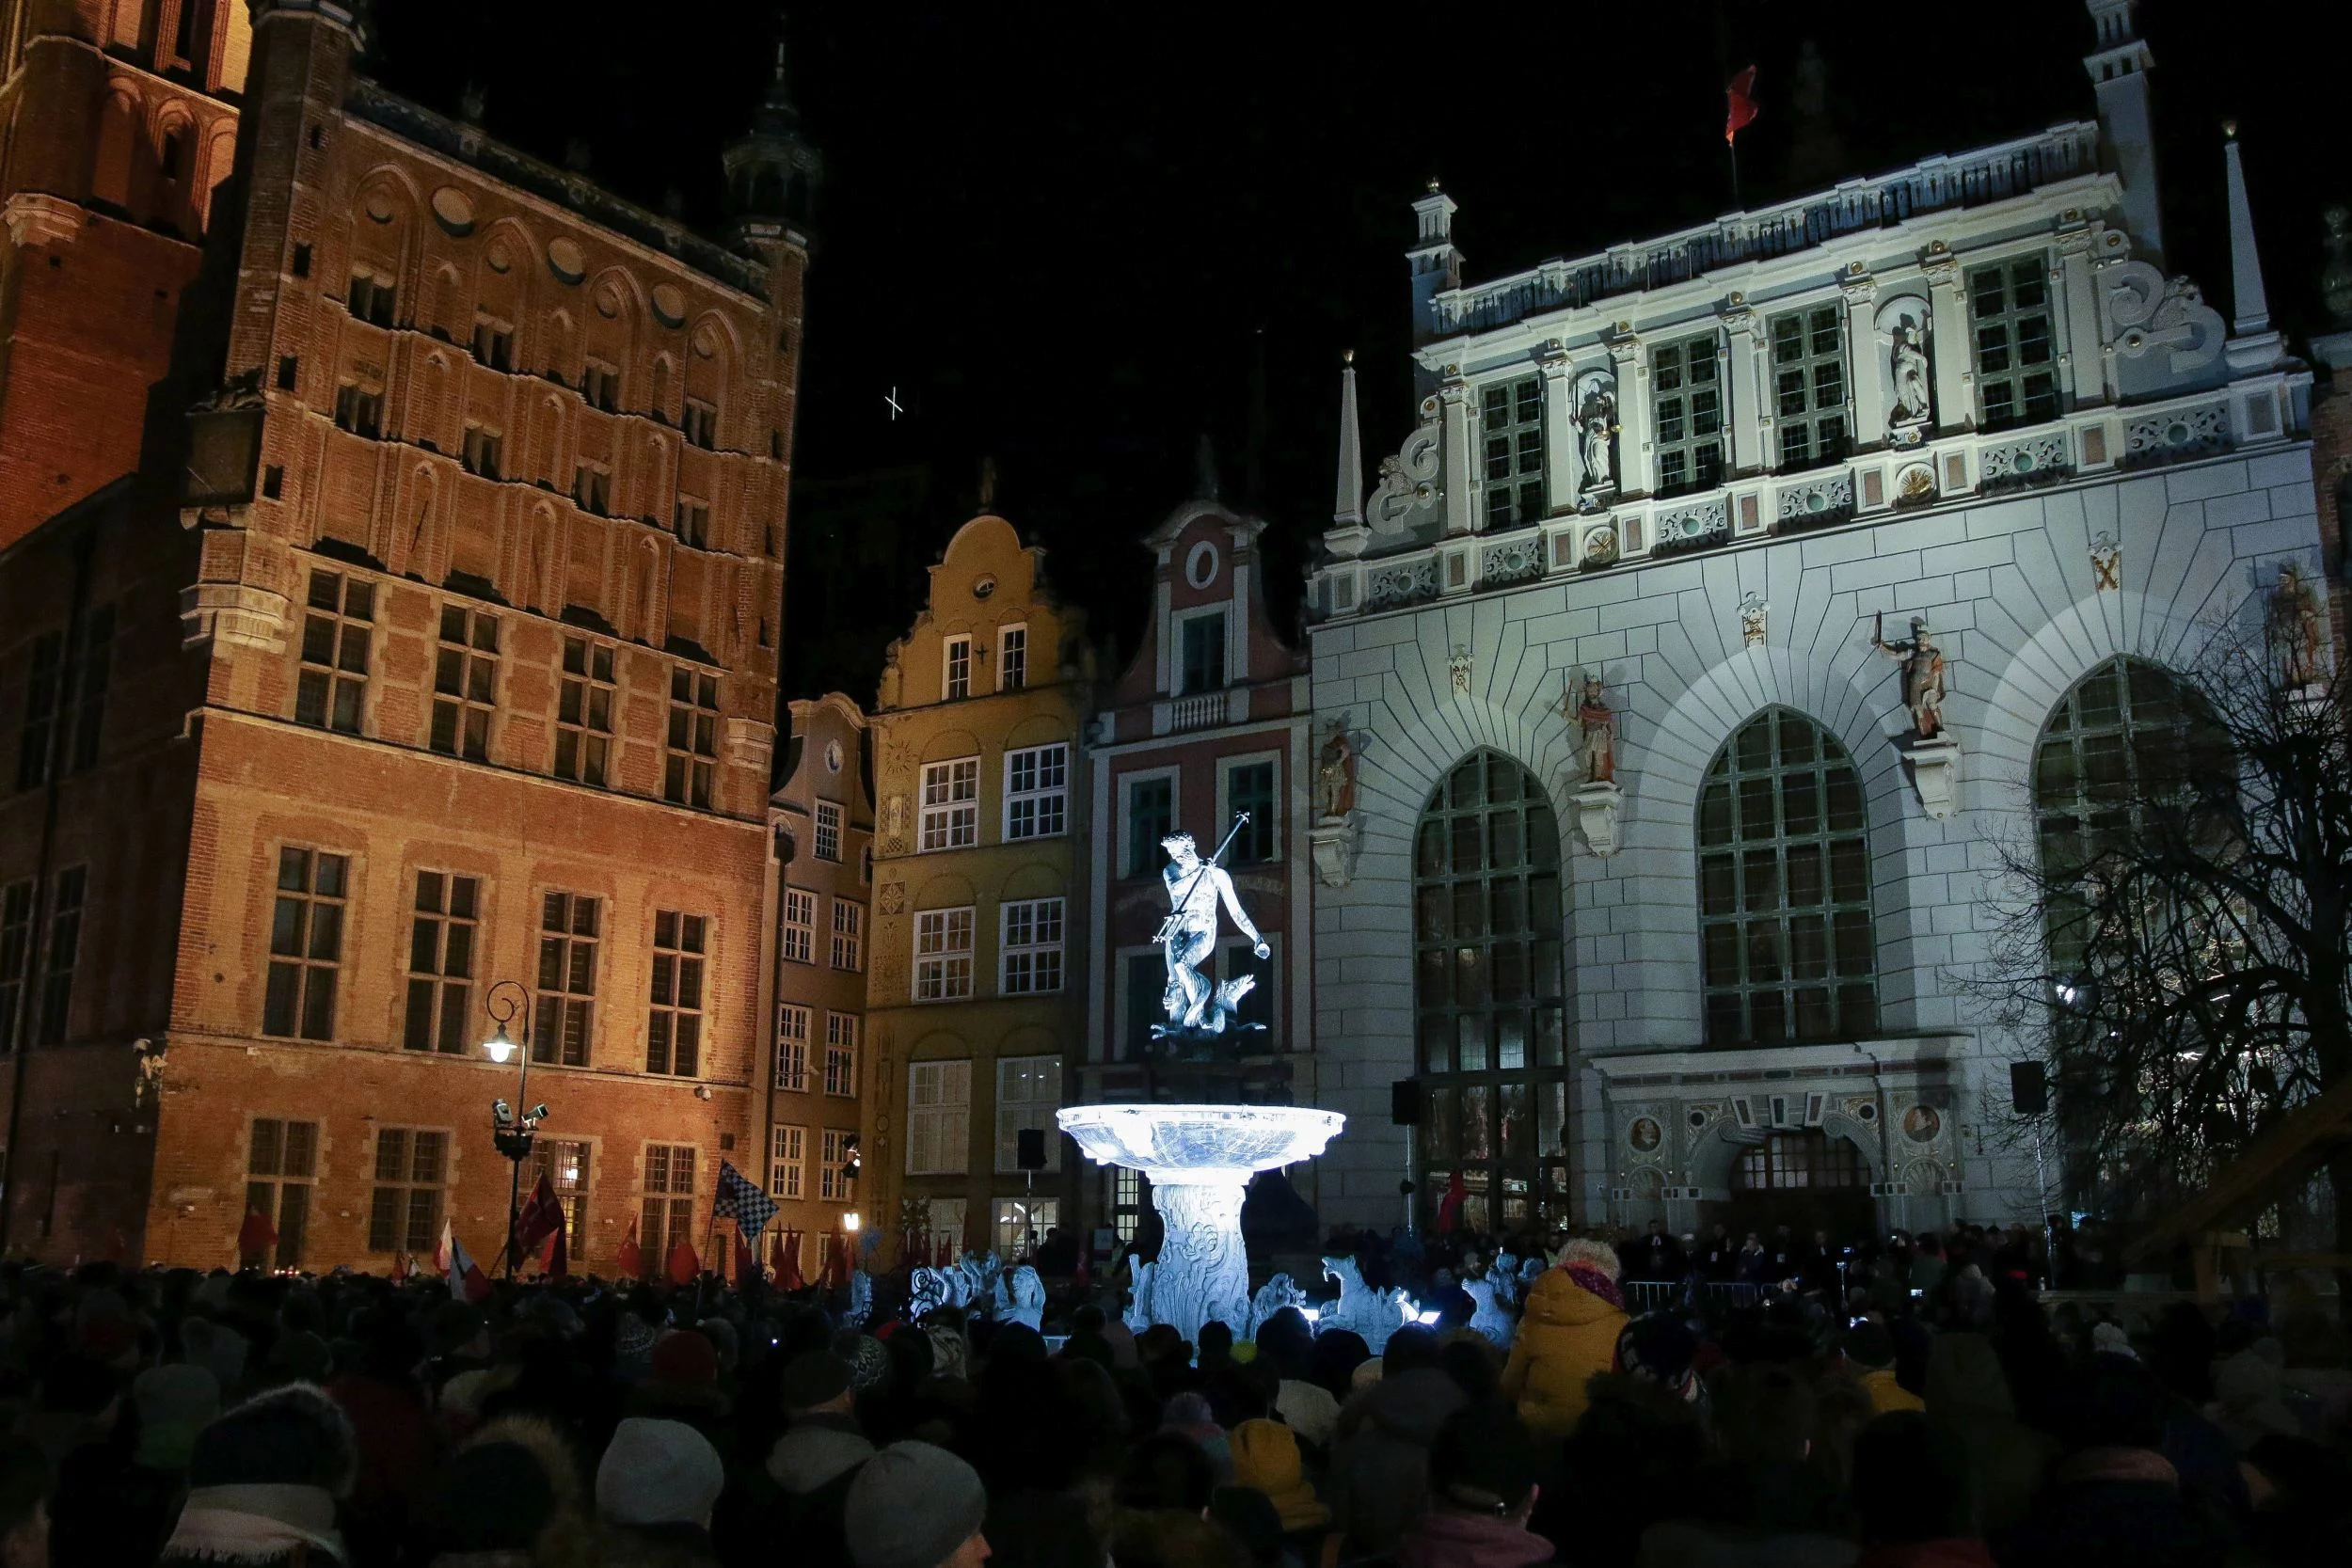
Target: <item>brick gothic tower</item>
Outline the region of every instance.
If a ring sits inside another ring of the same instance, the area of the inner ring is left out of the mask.
[[[806,241],[781,212],[722,245],[385,90],[357,72],[365,18],[348,0],[223,0],[183,24],[176,0],[0,0],[18,106],[9,139],[0,577],[0,1041],[6,1138],[0,1243],[9,1254],[232,1263],[248,1212],[275,1227],[271,1264],[385,1268],[452,1225],[479,1257],[499,1251],[510,1177],[490,1138],[492,1098],[516,1096],[516,1069],[484,1060],[488,988],[505,978],[528,1000],[529,1099],[552,1108],[533,1155],[572,1212],[574,1259],[607,1272],[630,1230],[651,1260],[703,1230],[721,1157],[755,1168],[767,1046],[763,888],[790,427]],[[812,178],[816,161],[787,134],[771,142]]]

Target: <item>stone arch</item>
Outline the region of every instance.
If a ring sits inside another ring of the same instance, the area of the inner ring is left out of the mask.
[[[1066,893],[1065,880],[1058,869],[1043,863],[1032,863],[1016,868],[1006,877],[999,895],[1002,899],[1030,899],[1055,896]]]
[[[635,591],[629,603],[635,623],[633,636],[649,646],[660,647],[665,640],[665,608],[662,602],[662,546],[658,539],[648,536],[642,538],[635,552]]]
[[[370,168],[353,182],[350,226],[353,266],[366,265],[388,274],[394,281],[397,300],[404,306],[400,319],[414,320],[417,293],[422,286],[422,262],[414,241],[417,218],[423,203],[423,193],[406,168],[386,163]],[[369,212],[372,198],[381,196],[389,207],[389,219],[379,222]]]
[[[1815,1130],[1855,1146],[1869,1182],[1887,1180],[1885,1154],[1875,1129],[1835,1110],[1825,1114],[1818,1128],[1758,1126],[1745,1129],[1730,1117],[1720,1117],[1697,1137],[1692,1148],[1686,1168],[1686,1180],[1709,1197],[1730,1192],[1739,1160],[1751,1149],[1764,1146],[1772,1132]]]
[[[675,363],[668,350],[657,351],[653,357],[647,394],[647,412],[657,420],[665,423],[675,423],[676,419],[673,407],[677,394]]]
[[[430,334],[444,341],[454,341],[467,340],[470,333],[470,315],[466,287],[459,270],[453,262],[444,260],[436,266],[426,300],[423,325]]]
[[[201,154],[194,114],[184,99],[167,96],[151,107],[149,154],[155,172],[154,217],[183,235],[198,233],[201,225],[199,175]]]
[[[748,444],[731,440],[735,425],[734,368],[740,360],[740,348],[731,324],[716,312],[707,312],[690,325],[685,361],[685,393],[716,410],[714,444],[723,449]]]
[[[474,244],[478,261],[471,308],[521,328],[528,323],[532,285],[538,264],[539,244],[526,224],[510,214],[490,222]],[[454,327],[461,339],[471,336],[471,311],[466,311]],[[503,272],[493,264],[493,258],[502,257],[506,262]]]
[[[135,211],[135,195],[138,182],[141,112],[139,96],[118,79],[108,89],[102,115],[92,176],[92,195],[96,200],[126,213]]]
[[[542,499],[532,503],[528,523],[523,601],[525,608],[543,612],[555,604],[559,594],[558,574],[561,560],[555,546],[559,536],[554,505]]]
[[[218,191],[233,173],[236,134],[233,121],[215,122],[207,136],[198,189],[202,193],[199,200],[198,214],[200,223],[208,225],[212,207]]]
[[[641,334],[646,309],[645,291],[638,278],[626,268],[611,265],[592,277],[588,283],[589,309],[583,316],[582,357],[595,357],[612,366],[621,375],[620,401],[622,407],[634,407],[643,394],[644,365]],[[608,303],[614,312],[609,316],[604,313]]]
[[[552,380],[564,385],[579,386],[582,362],[578,327],[569,309],[560,308],[546,313],[542,327],[543,341],[535,345],[538,351],[533,356]]]
[[[962,877],[951,874],[932,876],[922,883],[910,901],[910,909],[915,911],[961,908],[977,903],[973,882]]]
[[[532,407],[527,461],[555,490],[568,492],[570,475],[566,470],[564,443],[565,411],[561,398],[551,393],[539,397]]]

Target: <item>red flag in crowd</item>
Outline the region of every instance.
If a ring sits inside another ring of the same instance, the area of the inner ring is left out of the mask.
[[[739,1229],[734,1235],[732,1247],[735,1282],[739,1289],[759,1276],[758,1263],[746,1239]]]
[[[406,1251],[396,1252],[394,1264],[389,1276],[395,1284],[405,1281],[413,1272],[410,1256]]]
[[[644,1274],[644,1260],[638,1238],[638,1221],[632,1219],[626,1237],[616,1256],[616,1269],[623,1278],[641,1278]]]
[[[449,1284],[452,1297],[478,1304],[491,1293],[491,1286],[487,1275],[449,1230],[445,1229],[444,1241],[449,1256]]]
[[[238,1234],[238,1249],[241,1263],[246,1259],[253,1259],[258,1263],[265,1262],[269,1250],[275,1246],[278,1239],[278,1231],[269,1219],[256,1209],[249,1209]]]
[[[683,1235],[671,1247],[666,1259],[665,1267],[667,1278],[673,1284],[682,1286],[692,1282],[701,1272],[701,1262],[695,1250]]]
[[[779,1290],[797,1291],[804,1289],[806,1283],[801,1268],[802,1234],[797,1228],[779,1231],[774,1243],[775,1254],[774,1264],[776,1280]]]
[[[1753,96],[1757,69],[1752,65],[1736,74],[1727,86],[1727,116],[1725,127],[1726,145],[1734,145],[1737,133],[1756,119],[1759,111]]]
[[[1461,1172],[1457,1170],[1451,1177],[1446,1193],[1438,1207],[1436,1219],[1436,1229],[1441,1233],[1449,1233],[1458,1228],[1467,1195],[1465,1180]]]
[[[564,1212],[548,1176],[543,1172],[516,1216],[512,1243],[513,1256],[518,1264],[523,1259],[536,1254],[550,1236],[561,1234],[564,1225]]]

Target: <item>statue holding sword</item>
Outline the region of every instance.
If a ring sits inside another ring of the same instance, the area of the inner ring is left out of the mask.
[[[1160,840],[1171,862],[1161,873],[1172,905],[1153,939],[1163,948],[1168,976],[1162,999],[1169,1022],[1152,1027],[1154,1037],[1212,1036],[1263,1025],[1242,1024],[1236,1019],[1237,1004],[1254,987],[1254,976],[1243,974],[1215,986],[1200,971],[1216,944],[1219,903],[1242,933],[1251,941],[1256,958],[1270,958],[1270,947],[1240,905],[1230,875],[1217,863],[1249,816],[1241,812],[1217,850],[1205,862],[1198,856],[1196,841],[1189,832],[1176,832]]]

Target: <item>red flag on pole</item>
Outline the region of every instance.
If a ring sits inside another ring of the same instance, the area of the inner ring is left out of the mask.
[[[641,1247],[638,1239],[638,1222],[632,1218],[626,1237],[616,1256],[616,1268],[622,1278],[643,1278],[644,1267]]]
[[[269,1219],[256,1209],[249,1209],[238,1234],[237,1243],[241,1266],[251,1260],[250,1266],[264,1266],[268,1252],[278,1243],[278,1231]]]
[[[671,1283],[682,1286],[692,1282],[701,1272],[701,1263],[695,1250],[684,1236],[680,1236],[668,1252],[665,1264],[666,1276]]]
[[[805,1288],[806,1283],[801,1268],[802,1232],[796,1229],[779,1230],[774,1243],[774,1266],[777,1288],[786,1291],[799,1291]]]
[[[548,1278],[561,1281],[568,1276],[568,1243],[566,1227],[559,1225],[548,1242],[545,1271]]]
[[[564,1212],[548,1175],[542,1172],[528,1199],[517,1212],[512,1243],[516,1262],[538,1252],[548,1238],[563,1231],[564,1221]]]
[[[1752,65],[1736,74],[1727,86],[1727,116],[1724,135],[1727,145],[1734,145],[1737,133],[1756,119],[1759,111],[1753,96],[1757,69]]]
[[[738,1288],[741,1288],[759,1275],[757,1260],[741,1230],[738,1229],[733,1238],[733,1257],[735,1282]]]

